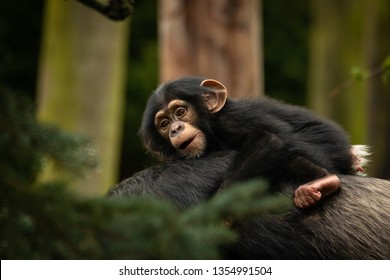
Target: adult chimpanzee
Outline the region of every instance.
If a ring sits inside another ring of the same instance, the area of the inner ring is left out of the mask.
[[[239,233],[240,237],[239,241],[227,250],[225,258],[259,259],[390,259],[390,181],[358,176],[340,175],[342,188],[332,196],[303,211],[293,208],[287,214],[255,217],[245,221],[235,221],[233,228]],[[184,209],[211,197],[218,189],[219,185],[228,176],[230,167],[235,157],[235,151],[227,150],[222,152],[213,152],[199,158],[169,161],[140,172],[111,188],[108,195],[112,197],[119,196],[151,196],[170,201],[180,209]]]
[[[158,154],[162,160],[199,157],[214,151],[232,149],[238,152],[231,170],[230,176],[224,181],[223,186],[229,185],[233,182],[261,176],[267,178],[274,189],[280,189],[285,184],[300,186],[295,192],[294,203],[301,208],[310,206],[320,199],[336,191],[340,184],[339,178],[332,173],[355,174],[360,167],[358,158],[351,151],[351,146],[344,131],[334,123],[320,118],[303,108],[281,103],[268,98],[235,101],[227,98],[227,90],[219,81],[194,77],[187,77],[161,85],[149,99],[144,114],[140,132],[148,150]]]

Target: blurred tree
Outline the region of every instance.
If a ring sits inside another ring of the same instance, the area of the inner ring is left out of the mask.
[[[126,101],[126,108],[124,118],[122,148],[120,170],[120,180],[129,177],[135,172],[145,168],[145,166],[150,166],[155,159],[145,151],[140,138],[137,134],[140,126],[143,111],[145,106],[146,100],[158,84],[158,55],[157,32],[157,0],[150,0],[146,1],[135,1],[134,6],[134,12],[131,17],[131,39],[128,49],[129,57],[128,61],[129,67],[127,72]]]
[[[0,9],[0,89],[8,89],[14,93],[29,96],[31,100],[35,100],[35,91],[36,87],[38,54],[40,42],[42,22],[41,24],[43,0],[29,1],[20,6],[15,1],[2,1]]]
[[[263,93],[262,53],[261,34],[262,30],[260,9],[262,1],[254,0],[238,0],[234,1],[228,0],[186,0],[160,0],[159,17],[160,63],[160,81],[165,81],[187,75],[194,75],[217,79],[224,83],[229,90],[230,96],[234,97],[255,96]]]
[[[390,80],[383,77],[388,77],[390,68],[390,35],[389,31],[390,23],[390,1],[386,0],[367,1],[365,6],[367,17],[365,27],[365,41],[364,39],[366,66],[372,72],[380,68],[387,71],[384,75],[378,75],[367,80],[369,114],[368,127],[368,142],[373,148],[373,154],[371,171],[373,176],[390,179],[390,85]]]
[[[370,175],[384,178],[390,178],[390,165],[388,161],[390,157],[390,136],[389,132],[390,118],[389,106],[390,102],[389,86],[382,83],[379,76],[362,83],[351,83],[349,87],[341,81],[349,80],[350,72],[357,78],[362,75],[360,69],[373,69],[379,67],[390,51],[390,36],[387,30],[390,25],[389,15],[390,3],[386,0],[363,0],[358,2],[351,0],[342,1],[332,0],[317,0],[311,2],[313,21],[311,28],[311,48],[309,79],[309,95],[308,102],[310,107],[324,115],[334,119],[341,124],[350,134],[353,143],[370,144],[373,148],[372,166],[370,170]]]
[[[309,0],[292,1],[278,0],[263,1],[263,13],[264,37],[263,41],[264,55],[264,80],[265,94],[283,101],[294,104],[305,105],[307,89],[306,88],[308,56],[308,32],[310,21],[308,3]]]
[[[113,22],[92,10],[75,1],[53,1],[47,0],[46,4],[38,90],[38,116],[41,121],[57,124],[66,131],[83,133],[89,137],[96,145],[95,151],[101,166],[81,182],[72,184],[82,194],[102,194],[117,181],[123,105],[127,39],[128,35],[128,21],[121,23]],[[43,176],[43,180],[65,179],[49,164]]]

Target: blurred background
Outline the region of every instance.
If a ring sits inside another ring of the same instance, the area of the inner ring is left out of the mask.
[[[371,145],[373,153],[368,175],[390,179],[390,62],[390,2],[386,0],[303,0],[298,1],[266,0],[166,0],[134,1],[131,15],[123,20],[113,20],[82,3],[91,1],[35,0],[21,4],[16,1],[3,1],[0,5],[0,86],[2,118],[1,123],[1,157],[0,174],[13,182],[26,178],[28,182],[67,181],[74,191],[83,195],[104,195],[110,186],[151,165],[155,160],[146,153],[137,134],[146,100],[159,83],[185,75],[194,75],[217,79],[227,86],[230,96],[237,98],[266,95],[294,104],[303,105],[337,122],[344,127],[351,136],[351,143]]]

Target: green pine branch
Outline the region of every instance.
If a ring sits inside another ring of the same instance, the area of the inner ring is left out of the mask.
[[[168,202],[149,197],[113,198],[97,198],[91,199],[81,198],[70,192],[65,183],[49,183],[37,186],[35,179],[41,170],[44,158],[49,157],[55,160],[70,172],[75,172],[95,166],[95,162],[90,153],[90,144],[84,137],[67,134],[54,127],[41,124],[35,121],[32,108],[27,101],[22,100],[15,95],[2,93],[0,107],[0,230],[0,259],[214,259],[223,257],[221,249],[233,243],[239,236],[230,228],[230,224],[253,215],[259,215],[282,209],[291,204],[290,199],[268,195],[265,182],[255,181],[230,188],[210,199],[182,212]]]

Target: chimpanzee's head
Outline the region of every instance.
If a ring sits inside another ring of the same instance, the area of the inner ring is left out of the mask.
[[[196,77],[187,77],[166,83],[158,87],[148,100],[144,113],[140,133],[143,139],[144,144],[148,150],[157,154],[162,160],[166,160],[180,158],[190,158],[202,156],[206,150],[209,134],[212,133],[212,128],[210,123],[211,115],[220,111],[224,106],[227,99],[227,90],[220,82],[210,79],[204,79]]]

